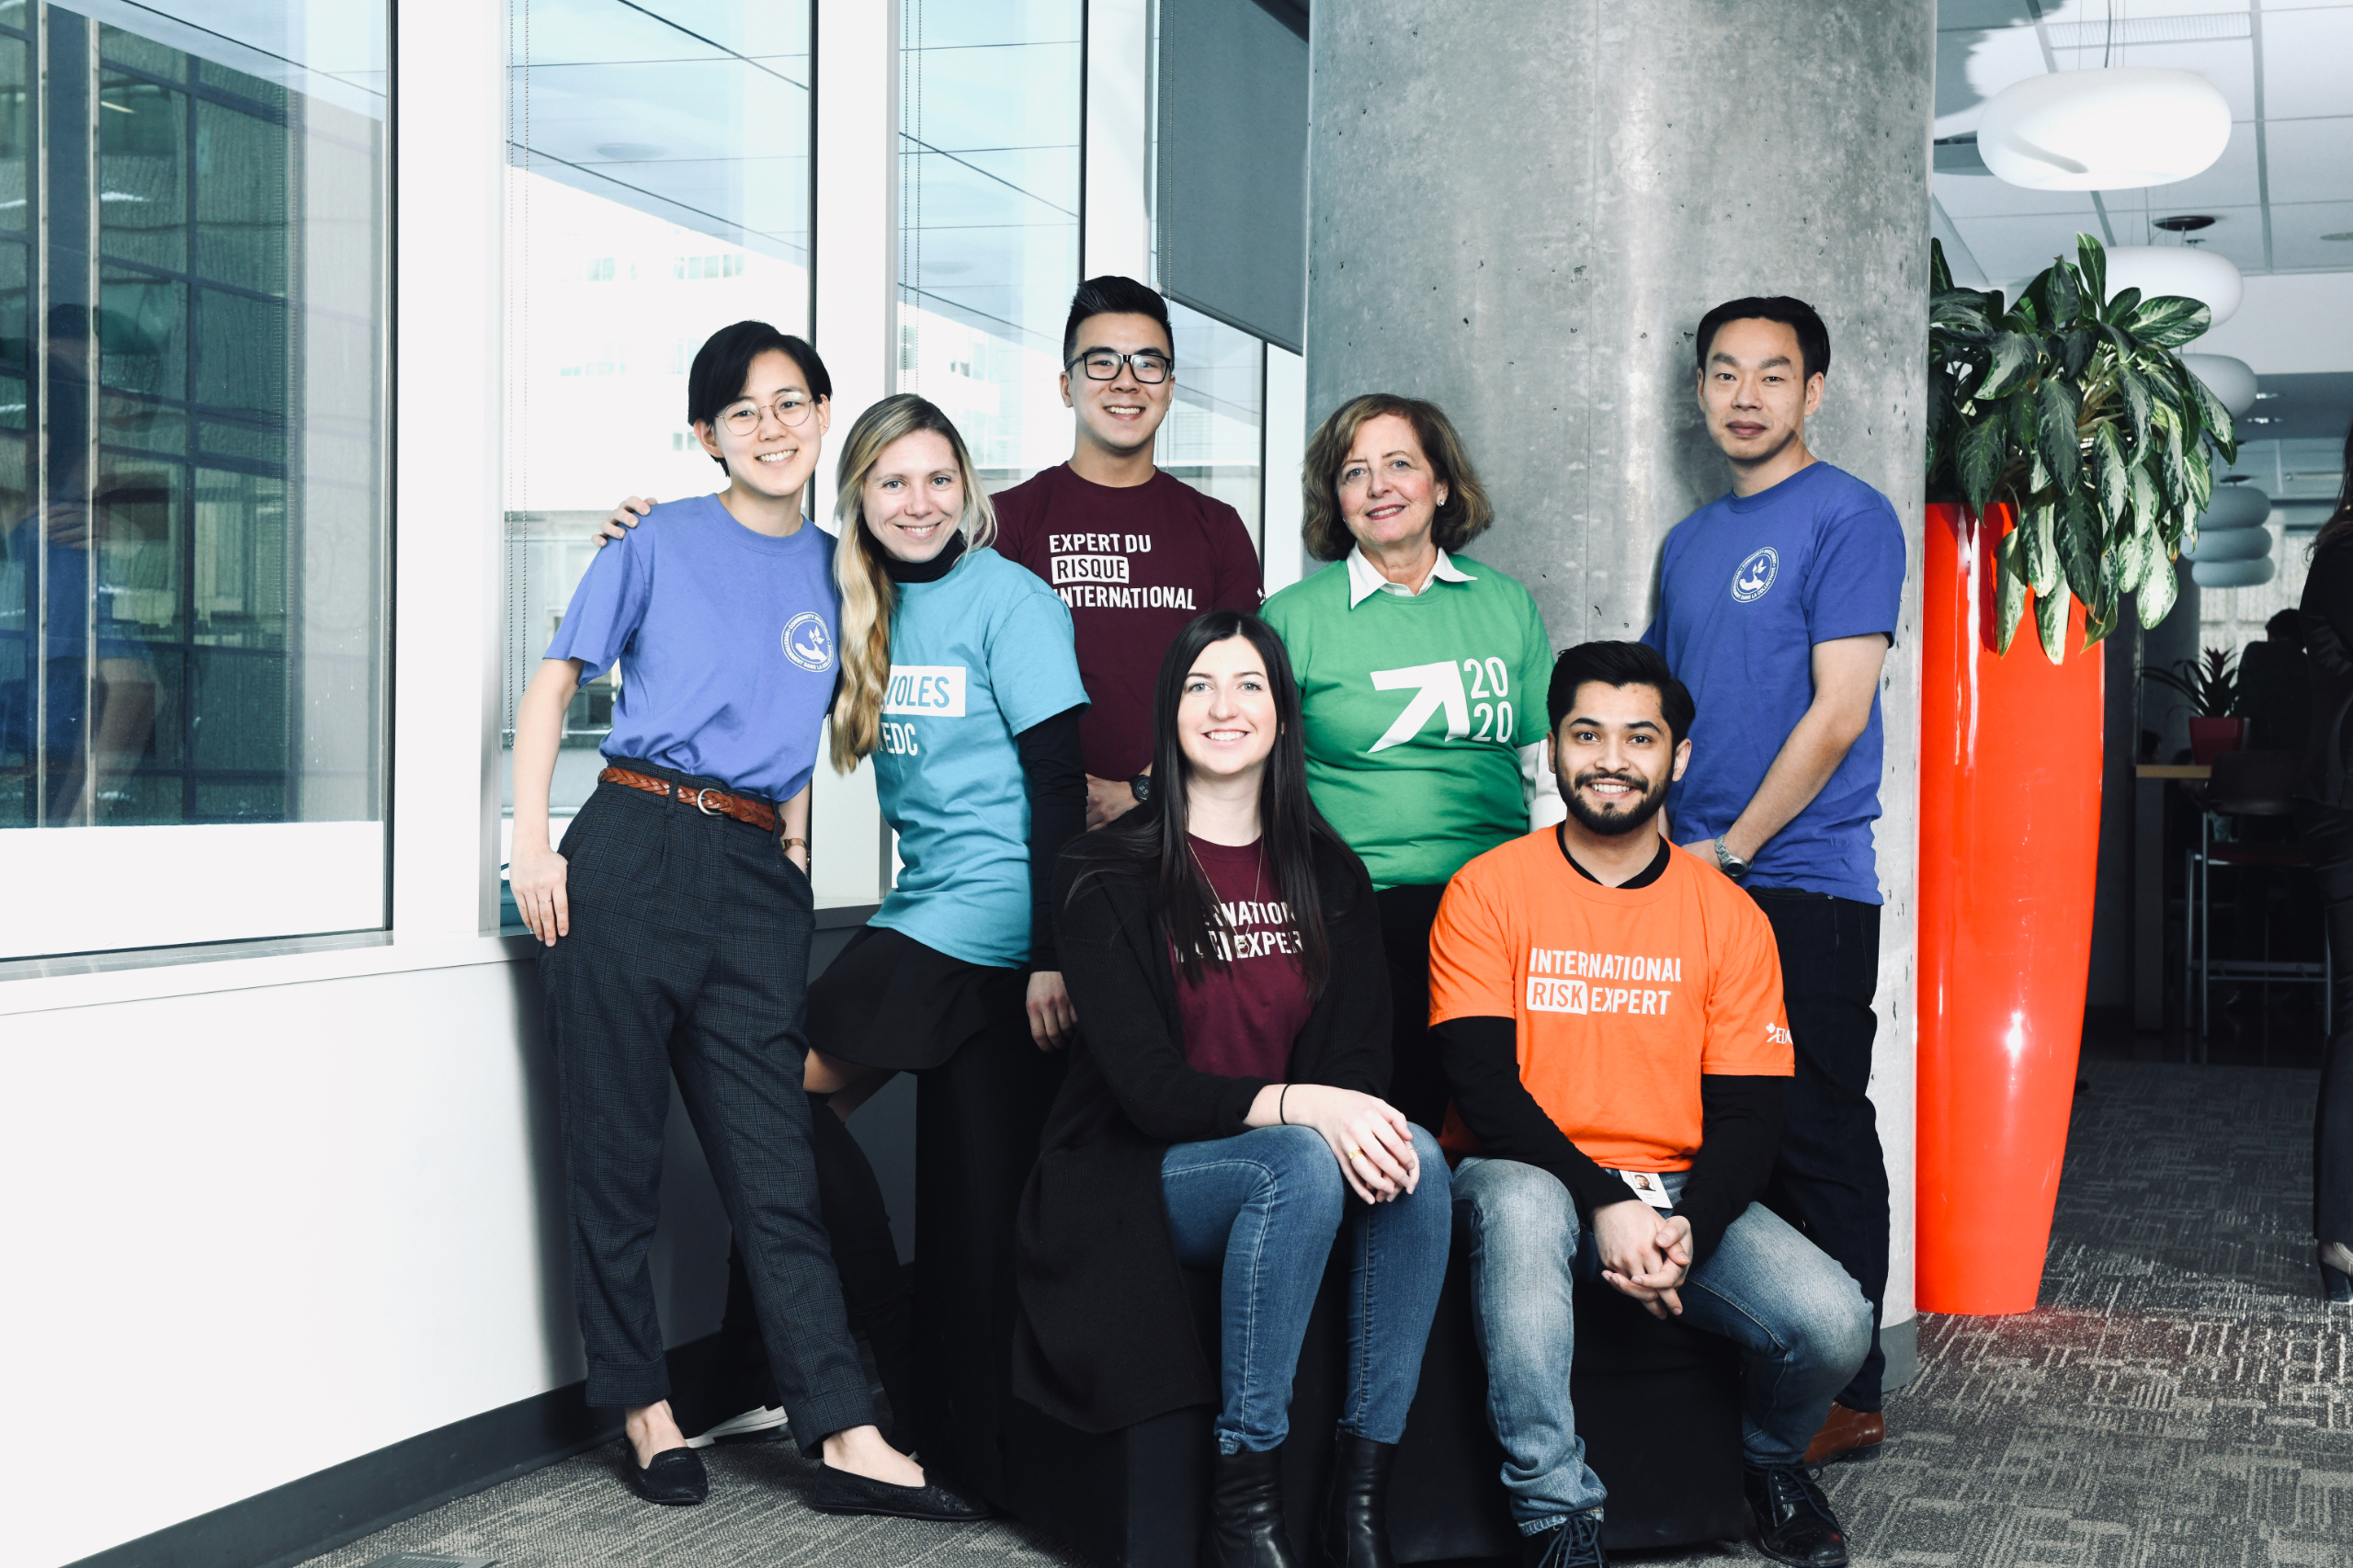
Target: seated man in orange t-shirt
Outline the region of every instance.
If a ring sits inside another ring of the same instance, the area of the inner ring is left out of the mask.
[[[1832,1402],[1869,1351],[1871,1309],[1841,1267],[1754,1199],[1769,1175],[1779,1137],[1782,1088],[1794,1069],[1773,931],[1754,903],[1714,866],[1670,847],[1653,819],[1688,759],[1692,699],[1655,651],[1634,642],[1591,642],[1561,654],[1549,688],[1552,761],[1571,816],[1474,858],[1451,880],[1432,933],[1432,1022],[1456,1100],[1440,1142],[1459,1160],[1453,1188],[1458,1223],[1471,1227],[1475,1322],[1490,1380],[1489,1415],[1508,1458],[1502,1474],[1531,1566],[1603,1565],[1598,1529],[1606,1489],[1586,1463],[1570,1399],[1574,1282],[1597,1277],[1659,1314],[1733,1338],[1744,1351],[1745,1487],[1764,1551],[1780,1562],[1833,1568],[1848,1562],[1841,1528],[1801,1460]]]

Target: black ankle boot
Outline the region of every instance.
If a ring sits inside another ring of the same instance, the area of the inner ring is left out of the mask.
[[[1301,1568],[1290,1543],[1283,1518],[1280,1482],[1280,1446],[1271,1450],[1216,1454],[1213,1463],[1211,1517],[1211,1562],[1215,1568]]]
[[[1323,1526],[1322,1551],[1328,1568],[1397,1568],[1391,1546],[1386,1517],[1388,1483],[1396,1446],[1343,1433],[1336,1437],[1332,1478]]]

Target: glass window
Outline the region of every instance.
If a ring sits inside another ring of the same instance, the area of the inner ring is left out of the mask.
[[[250,886],[175,889],[167,865],[141,875],[144,897],[189,903],[176,940],[381,925],[384,780],[386,13],[381,0],[208,0],[103,7],[103,20],[59,6],[0,3],[0,828],[335,824],[335,864],[375,867],[350,893],[350,916],[257,913],[287,835],[249,841]],[[98,930],[40,932],[34,952],[123,945]],[[122,841],[90,841],[85,864],[96,875]],[[205,902],[239,913],[208,929]],[[23,938],[0,932],[0,953],[26,950]]]
[[[507,224],[506,714],[509,745],[516,707],[594,553],[594,529],[618,501],[631,494],[673,500],[717,491],[723,479],[686,423],[687,371],[700,343],[724,324],[756,318],[806,337],[811,315],[811,6],[807,0],[519,0],[511,8]],[[551,795],[557,830],[593,790],[600,742],[609,729],[618,674],[609,671],[574,698]]]
[[[985,484],[996,491],[1069,458],[1074,426],[1059,394],[1061,334],[1079,277],[1083,0],[902,0],[900,391],[916,392],[942,407],[964,436]]]
[[[1154,462],[1161,470],[1235,507],[1257,544],[1262,538],[1265,384],[1265,345],[1259,338],[1171,300],[1169,303],[1176,361],[1175,397],[1156,439]]]

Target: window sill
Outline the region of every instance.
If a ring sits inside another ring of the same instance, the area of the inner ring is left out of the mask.
[[[529,961],[536,944],[525,934],[402,941],[390,932],[371,932],[17,960],[0,963],[0,1017],[423,971]],[[863,926],[879,906],[869,903],[818,907],[815,924],[820,931]]]

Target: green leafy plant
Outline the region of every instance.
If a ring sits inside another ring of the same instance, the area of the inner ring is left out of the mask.
[[[2243,694],[2235,653],[2223,648],[2204,649],[2202,662],[2182,660],[2165,667],[2144,667],[2139,672],[2142,679],[2158,683],[2186,697],[2191,703],[2194,716],[2201,718],[2224,718],[2238,713]]]
[[[2052,662],[2062,662],[2069,597],[2086,607],[2087,649],[2114,630],[2122,594],[2134,594],[2142,625],[2154,628],[2175,603],[2174,560],[2188,543],[2212,491],[2212,456],[2236,457],[2232,416],[2173,351],[2206,330],[2211,313],[2203,303],[2176,295],[2143,299],[2137,289],[2107,294],[2105,249],[2095,236],[2078,234],[2076,261],[2058,258],[2009,302],[2000,291],[1955,287],[1939,244],[1932,242],[1927,476],[1930,500],[1959,502],[1975,515],[1997,501],[2014,506],[2017,523],[1998,545],[1997,649],[2007,653],[2032,589],[2039,639]]]

